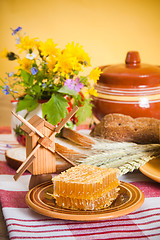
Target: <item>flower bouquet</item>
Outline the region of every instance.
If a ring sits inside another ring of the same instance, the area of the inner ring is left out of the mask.
[[[5,95],[11,94],[14,99],[18,101],[16,112],[26,109],[28,113],[32,111],[41,103],[42,115],[47,121],[56,126],[68,113],[75,105],[79,106],[79,109],[70,123],[78,125],[82,123],[87,117],[91,117],[92,113],[91,95],[97,95],[94,85],[99,78],[101,71],[99,68],[92,69],[88,75],[83,75],[84,69],[91,66],[90,63],[90,59],[88,55],[79,44],[72,43],[68,43],[65,48],[61,50],[53,41],[52,39],[48,39],[45,43],[36,38],[30,39],[28,35],[22,33],[22,28],[20,27],[15,29],[11,29],[13,38],[15,37],[17,53],[4,49],[1,53],[1,57],[5,57],[11,61],[15,60],[18,64],[14,71],[8,72],[7,71],[5,79],[0,78],[2,83],[0,87]],[[16,129],[17,133],[20,131]]]

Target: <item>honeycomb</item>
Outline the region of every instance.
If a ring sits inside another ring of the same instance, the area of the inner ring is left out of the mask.
[[[117,178],[117,170],[110,168],[110,169],[88,165],[81,165],[73,167],[53,178],[53,195],[55,199],[58,206],[65,208],[85,210],[91,210],[100,209],[110,205],[113,201],[118,195],[118,190],[119,182]]]

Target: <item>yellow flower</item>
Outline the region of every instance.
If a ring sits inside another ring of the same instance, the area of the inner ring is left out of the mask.
[[[68,53],[72,56],[77,58],[78,61],[83,63],[84,65],[89,66],[90,66],[90,59],[87,53],[84,51],[82,46],[79,46],[78,42],[77,44],[74,44],[74,42],[70,43],[72,44],[68,43],[66,46],[66,49],[63,50]]]
[[[71,73],[74,71],[72,70],[76,70],[80,71],[81,69],[81,64],[79,63],[78,62],[76,58],[65,52],[64,52],[59,56],[58,56],[57,60],[57,64],[55,65],[54,72],[60,71],[61,72],[62,72],[61,76],[66,76],[66,74]]]
[[[36,41],[37,39],[36,38],[30,39],[29,40],[29,36],[24,36],[26,37],[20,37],[20,43],[16,45],[17,47],[21,49],[20,52],[25,51],[23,50],[28,50],[32,49],[32,51],[35,46],[36,48]]]
[[[84,94],[87,95],[88,94],[94,96],[98,96],[97,90],[94,89],[94,87],[90,88],[92,89],[87,89],[86,93]]]
[[[92,70],[89,75],[89,78],[95,82],[96,85],[97,83],[97,82],[99,79],[100,75],[102,72],[98,67],[97,68]]]
[[[35,42],[35,46],[38,50],[40,47],[43,43],[44,42],[36,40]]]
[[[1,52],[1,57],[4,58],[6,58],[8,54],[8,52],[6,48]]]
[[[19,69],[23,69],[27,71],[28,72],[30,72],[32,61],[32,60],[25,58],[21,59],[23,60],[19,59],[17,60],[19,64],[19,68],[18,66]]]
[[[49,55],[57,56],[59,53],[60,51],[57,47],[56,49],[57,44],[54,43],[52,39],[48,39],[45,43],[41,42],[38,44],[40,44],[39,47],[40,52],[41,50],[41,55],[46,56],[51,56]]]
[[[53,56],[49,56],[47,60],[46,59],[47,65],[49,70],[52,71],[55,66],[56,60],[57,59]]]

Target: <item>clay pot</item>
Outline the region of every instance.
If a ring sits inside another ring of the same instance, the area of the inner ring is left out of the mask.
[[[103,73],[102,73],[98,82],[95,88],[98,92],[98,96],[93,98],[93,113],[100,121],[104,115],[111,113],[119,113],[129,115],[134,118],[139,117],[152,117],[160,119],[160,67],[147,64],[142,64],[140,59],[139,52],[132,51],[127,53],[126,59],[124,64],[113,65],[109,65],[100,67]]]

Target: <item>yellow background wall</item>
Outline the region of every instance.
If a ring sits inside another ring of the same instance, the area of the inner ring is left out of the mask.
[[[58,44],[62,48],[69,42],[73,41],[82,45],[91,58],[92,67],[98,66],[106,64],[111,64],[124,62],[127,51],[131,50],[135,50],[140,52],[142,62],[151,64],[160,65],[160,0],[70,0],[0,0],[0,52],[6,47],[9,50],[16,50],[14,43],[14,39],[11,35],[10,27],[14,28],[21,26],[26,33],[31,37],[37,37],[43,41],[49,38],[53,38],[54,42]],[[0,94],[0,125],[10,125],[10,113],[11,105],[9,102],[10,97]],[[6,71],[12,71],[14,64],[4,59],[0,59],[0,76],[3,77]]]

